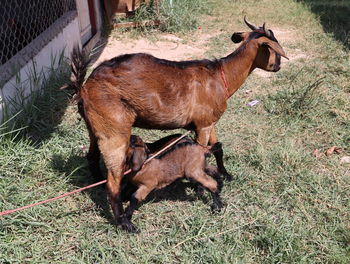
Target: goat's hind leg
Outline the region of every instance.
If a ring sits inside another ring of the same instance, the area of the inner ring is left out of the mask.
[[[86,157],[88,161],[89,169],[92,177],[96,182],[99,181],[103,180],[103,176],[101,171],[99,162],[100,160],[101,153],[99,148],[97,139],[93,132],[92,131],[91,125],[89,121],[86,117],[81,105],[80,104],[79,111],[79,112],[84,119],[88,130],[90,142],[89,149],[87,154]]]
[[[84,108],[84,103],[82,99],[78,101],[78,111],[81,116],[84,120],[89,134],[90,142],[89,150],[86,156],[88,162],[91,175],[94,179],[95,181],[99,181],[104,179],[103,178],[99,163],[101,154],[100,149],[99,150],[97,139],[93,132],[89,119],[86,114]]]
[[[198,171],[196,172],[186,173],[187,177],[192,179],[198,182],[206,189],[210,192],[212,196],[213,202],[212,207],[211,205],[212,212],[216,212],[220,211],[223,206],[220,196],[220,184],[215,180],[210,177],[205,173],[203,171],[199,172]]]
[[[129,206],[126,208],[125,213],[123,217],[129,220],[131,225],[129,232],[139,233],[139,229],[136,226],[132,224],[131,219],[134,212],[140,202],[146,198],[148,194],[152,191],[152,188],[150,188],[144,185],[143,185],[137,189],[137,190],[131,197]]]
[[[196,131],[196,140],[200,145],[205,146],[212,145],[216,144],[218,141],[216,135],[214,126],[208,126],[210,127],[201,128],[197,128]],[[213,153],[215,157],[218,168],[222,175],[224,175],[227,180],[230,181],[232,180],[232,176],[229,174],[224,166],[223,161],[223,152],[221,144],[217,144],[218,147]]]
[[[217,183],[217,187],[219,192],[221,192],[223,185],[222,176],[217,167],[216,167],[212,165],[206,165],[205,170],[204,168],[205,173],[209,175],[215,179]]]
[[[223,206],[222,203],[221,199],[219,194],[221,193],[223,185],[221,174],[216,167],[211,165],[207,165],[205,168],[204,172],[214,178],[217,182],[217,191],[215,192],[211,192],[212,197],[213,201],[212,210],[213,212],[217,212],[220,211]]]
[[[207,164],[204,171],[205,171],[205,173],[209,175],[216,180],[218,184],[218,188],[219,192],[221,192],[223,185],[222,174],[219,172],[217,167],[210,165]],[[198,184],[196,187],[196,194],[198,197],[202,197],[204,193],[204,188],[203,186]],[[217,142],[216,144],[218,144]]]
[[[120,134],[121,135],[111,135],[108,137],[104,137],[99,140],[99,146],[101,150],[105,164],[107,168],[107,188],[109,200],[115,219],[116,225],[120,225],[122,229],[133,232],[133,227],[130,221],[123,216],[123,208],[121,196],[121,181],[123,177],[126,152],[129,146],[129,136]]]

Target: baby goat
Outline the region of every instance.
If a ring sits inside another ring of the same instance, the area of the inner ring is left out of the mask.
[[[127,155],[127,165],[131,168],[133,172],[125,176],[123,180],[127,187],[122,191],[124,197],[126,192],[131,189],[130,184],[135,188],[130,200],[130,205],[125,211],[124,218],[131,220],[132,215],[138,203],[145,199],[152,190],[162,188],[172,183],[176,180],[185,177],[199,183],[212,194],[213,203],[211,207],[213,211],[219,211],[222,207],[222,203],[219,195],[222,185],[219,172],[217,168],[206,163],[206,157],[217,150],[221,148],[221,143],[216,143],[209,148],[201,146],[188,137],[183,138],[173,146],[153,159],[143,166],[142,165],[147,158],[149,153],[153,153],[182,135],[175,134],[161,139],[153,143],[145,144],[139,136],[131,136],[130,145]],[[133,232],[137,231],[136,227],[131,222],[128,227],[128,231]]]

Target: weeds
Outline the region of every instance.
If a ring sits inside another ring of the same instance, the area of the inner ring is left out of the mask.
[[[154,21],[160,21],[159,30],[165,32],[178,32],[183,33],[197,29],[199,21],[199,16],[209,11],[208,4],[208,0],[167,0],[159,2],[159,10],[158,11],[154,0],[147,4],[141,4],[132,17],[124,19],[120,19],[119,22],[127,22],[131,21],[139,23],[141,26],[135,29],[138,32],[148,32],[154,29]],[[150,21],[146,26],[141,23],[145,21]]]
[[[206,0],[175,0],[173,1],[162,1],[161,10],[161,18],[162,24],[160,29],[163,31],[172,32],[186,32],[191,31],[198,28],[199,22],[199,16],[209,11],[208,4],[210,3]]]
[[[267,112],[272,114],[292,117],[299,118],[303,118],[307,115],[310,110],[316,108],[319,103],[320,103],[319,92],[324,81],[324,77],[319,78],[311,83],[307,83],[300,86],[296,79],[303,78],[303,73],[301,69],[294,77],[292,77],[287,87],[277,91],[276,93],[268,95],[265,101],[267,102],[264,105]]]

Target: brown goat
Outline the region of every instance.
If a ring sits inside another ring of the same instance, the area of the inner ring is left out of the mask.
[[[206,60],[177,62],[159,59],[144,53],[122,55],[102,63],[92,72],[85,84],[83,84],[86,68],[83,56],[78,49],[74,50],[72,56],[72,67],[74,78],[70,84],[66,86],[75,89],[80,114],[84,117],[90,135],[90,148],[87,156],[92,175],[101,175],[98,164],[101,152],[107,169],[107,188],[110,202],[117,224],[121,224],[122,228],[128,229],[128,220],[122,217],[123,212],[122,203],[120,199],[120,187],[132,126],[149,129],[170,129],[183,128],[196,131],[196,141],[203,146],[212,145],[217,142],[214,126],[226,109],[228,99],[242,84],[251,72],[256,68],[275,72],[280,69],[281,56],[285,57],[285,53],[274,36],[273,31],[265,29],[265,24],[261,27],[257,27],[244,20],[252,30],[251,32],[237,32],[232,35],[231,40],[235,43],[242,43],[237,49],[226,57],[214,61]],[[223,150],[214,153],[220,173],[230,178],[223,164]]]
[[[131,167],[134,172],[130,173],[123,178],[123,183],[122,196],[130,196],[124,192],[134,189],[130,199],[130,203],[125,212],[125,217],[130,221],[133,213],[139,202],[145,199],[150,192],[156,189],[160,189],[165,187],[177,180],[185,177],[199,184],[210,192],[212,196],[213,202],[211,207],[214,212],[219,211],[222,207],[222,203],[219,195],[222,185],[219,172],[217,168],[206,163],[206,157],[221,147],[219,141],[213,145],[209,149],[198,144],[188,137],[183,138],[163,153],[160,154],[143,166],[147,158],[149,153],[154,153],[155,150],[163,147],[169,144],[175,138],[180,136],[178,134],[166,137],[152,144],[145,144],[140,137],[132,135],[127,157],[127,164]],[[128,231],[136,233],[137,229],[131,222],[128,226]],[[151,152],[148,147],[152,148]]]

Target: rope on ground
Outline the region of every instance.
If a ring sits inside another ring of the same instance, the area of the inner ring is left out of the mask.
[[[69,192],[63,194],[49,199],[38,202],[21,207],[9,210],[6,210],[2,212],[0,212],[0,216],[4,216],[12,213],[26,209],[39,205],[54,201],[71,195],[103,184],[107,182],[107,180],[103,180],[103,181],[98,182]],[[191,131],[187,131],[187,132],[156,153],[150,157],[145,161],[145,165],[147,163],[160,154],[175,144],[180,140],[186,136],[191,133]],[[131,169],[127,170],[129,171],[124,172],[124,176],[125,175],[131,172]]]

